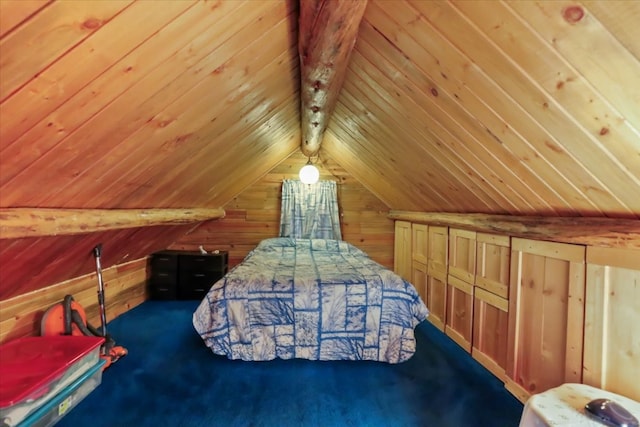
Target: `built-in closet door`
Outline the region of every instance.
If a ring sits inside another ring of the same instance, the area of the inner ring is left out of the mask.
[[[580,383],[582,379],[582,365],[585,285],[585,246],[512,238],[512,245],[509,308],[509,327],[506,387],[523,402],[531,395],[568,382]]]

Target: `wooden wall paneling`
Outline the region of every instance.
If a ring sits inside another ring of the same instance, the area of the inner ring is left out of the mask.
[[[186,88],[173,86],[165,87],[179,76],[188,77],[183,71],[200,58],[219,45],[214,43],[200,45],[192,43],[209,27],[220,28],[220,32],[212,34],[206,33],[212,37],[222,34],[224,17],[232,18],[233,14],[225,15],[225,8],[236,8],[233,4],[211,11],[205,3],[198,3],[162,28],[158,33],[127,55],[106,71],[22,136],[17,143],[33,145],[34,141],[46,141],[47,149],[37,152],[29,152],[30,156],[25,159],[25,153],[16,159],[21,192],[13,195],[13,187],[4,186],[5,194],[2,202],[9,205],[29,202],[35,205],[37,195],[47,197],[48,193],[26,191],[33,188],[52,187],[62,191],[66,185],[74,181],[74,175],[90,169],[103,154],[113,147],[113,143],[123,140],[151,117],[155,118],[154,124],[160,128],[168,126],[171,122],[168,117],[154,117],[160,110],[157,105],[165,106],[177,97],[184,94]],[[52,173],[56,178],[56,186],[52,186],[51,177]],[[238,17],[253,15],[237,11]],[[235,23],[250,23],[239,19]],[[82,144],[89,139],[94,144]],[[33,199],[25,200],[26,195],[31,195]]]
[[[381,120],[375,117],[379,107],[375,107],[373,103],[365,107],[361,102],[361,97],[352,95],[350,91],[352,86],[350,81],[346,81],[343,87],[343,93],[336,107],[336,111],[350,118],[351,128],[358,125],[358,135],[353,135],[362,141],[367,141],[373,138],[383,138],[390,141],[395,139],[395,130],[390,130],[381,125]],[[410,142],[414,137],[407,134],[408,130],[399,128],[397,130],[401,137],[394,146],[371,146],[367,152],[366,160],[377,158],[379,162],[387,163],[390,158],[393,163],[395,158],[402,158],[410,152],[411,148]],[[455,202],[433,190],[439,181],[447,189],[450,185],[450,173],[444,172],[441,174],[434,174],[433,179],[418,180],[425,191],[421,191],[413,196],[428,200],[433,198],[446,206]],[[392,168],[394,174],[417,177],[424,173],[425,169],[421,164],[414,162],[410,164],[403,164],[403,168]],[[442,170],[438,162],[431,159],[426,155],[425,160],[435,170]],[[329,128],[337,130],[345,124],[333,120]],[[409,189],[395,188],[400,192],[405,192]],[[437,204],[434,200],[429,204]],[[402,153],[399,157],[396,153]]]
[[[435,90],[443,88],[455,98],[465,110],[484,125],[486,130],[505,148],[516,155],[519,163],[532,170],[542,181],[547,183],[551,192],[544,193],[561,210],[572,211],[570,206],[579,202],[574,191],[570,191],[562,186],[555,188],[548,185],[561,176],[539,152],[547,151],[558,156],[549,147],[541,143],[533,147],[523,135],[529,135],[538,131],[534,129],[516,131],[521,125],[528,126],[531,122],[522,120],[512,106],[505,105],[504,111],[496,110],[495,102],[505,100],[507,105],[513,101],[506,99],[506,94],[489,87],[483,88],[484,96],[468,89],[469,79],[476,84],[487,86],[487,82],[467,60],[460,54],[458,50],[426,21],[420,13],[415,12],[409,21],[394,23],[394,14],[388,9],[389,16],[381,13],[379,19],[368,13],[364,18],[379,31],[385,34],[385,39],[394,39],[394,46],[388,52],[399,51],[407,58],[399,57],[396,63],[405,63],[409,59],[416,63],[435,83]],[[393,9],[394,13],[405,5],[398,2]],[[490,109],[485,99],[493,99],[497,97]],[[565,185],[573,186],[569,179],[563,178]],[[411,37],[406,37],[406,29],[411,27]],[[377,42],[375,46],[385,46],[385,43]],[[368,12],[376,9],[370,5]],[[591,204],[587,203],[588,208],[593,209]],[[361,31],[367,29],[364,25]],[[537,190],[542,191],[542,185]],[[390,56],[391,52],[384,55]],[[518,171],[524,176],[524,172]]]
[[[135,2],[109,21],[104,28],[96,31],[71,51],[60,57],[50,66],[31,78],[22,88],[0,104],[0,112],[3,116],[3,125],[0,131],[0,146],[2,155],[12,156],[20,154],[19,147],[7,148],[41,120],[46,120],[45,125],[56,124],[55,129],[58,133],[62,127],[57,120],[62,117],[67,125],[69,118],[64,117],[64,108],[60,114],[49,115],[104,72],[113,76],[125,69],[118,67],[118,63],[134,49],[151,37],[161,28],[194,4],[188,1],[165,1],[163,8],[150,8],[145,2]],[[40,141],[38,137],[29,138],[40,153],[44,153],[58,141],[58,137]],[[2,182],[21,170],[24,160],[20,159],[21,163],[9,166],[9,170],[2,172]],[[114,37],[114,34],[126,34],[126,37]],[[27,3],[23,1],[12,1],[8,3]],[[110,91],[109,86],[105,86],[105,90]],[[88,102],[88,96],[82,102]]]
[[[456,37],[448,37],[448,29],[440,32],[430,26],[429,22],[442,22],[440,4],[434,4],[431,11],[426,10],[420,2],[413,2],[412,6],[420,10],[425,20],[423,25],[414,27],[412,31],[413,37],[420,37],[420,43],[426,46],[435,58],[448,58],[439,62],[441,70],[451,81],[463,83],[458,91],[454,92],[460,100],[469,106],[470,111],[487,126],[492,126],[488,129],[503,145],[513,141],[508,149],[520,153],[519,158],[539,174],[553,174],[546,181],[555,192],[580,212],[598,213],[604,211],[604,207],[615,209],[616,203],[610,204],[611,197],[604,197],[601,205],[591,199],[590,188],[601,188],[601,183],[593,178],[590,172],[582,165],[573,161],[568,161],[565,151],[558,149],[560,145],[556,136],[538,122],[505,90],[495,83],[479,68],[457,48]],[[562,164],[561,172],[550,165]],[[469,32],[466,24],[462,26],[465,33]],[[517,140],[512,139],[514,135],[519,135]],[[504,70],[500,70],[499,75],[504,75]],[[490,104],[486,104],[487,99],[491,100]],[[455,31],[460,31],[458,26]]]
[[[448,253],[448,227],[443,227],[430,225],[428,229],[428,297],[430,314],[427,319],[444,332],[447,313],[447,275]]]
[[[635,56],[600,22],[591,15],[588,9],[581,5],[573,7],[576,13],[582,13],[582,17],[575,22],[566,10],[572,4],[568,2],[532,4],[524,5],[516,1],[507,5],[519,14],[544,42],[544,55],[547,61],[561,59],[569,70],[560,72],[565,78],[565,84],[558,87],[556,76],[548,81],[551,87],[555,86],[564,106],[589,132],[600,143],[606,157],[614,157],[628,174],[635,178],[637,184],[640,179],[638,149],[632,142],[637,140],[640,129],[640,112],[637,107],[640,99],[640,87],[626,83],[635,80],[640,73],[640,58]],[[637,5],[630,4],[621,17],[630,14],[640,19],[640,11]],[[527,63],[527,71],[532,74],[540,70],[535,67],[529,68]],[[553,64],[555,71],[565,68]],[[576,73],[581,78],[571,79]],[[612,145],[611,140],[619,141]]]
[[[508,299],[509,294],[510,262],[511,249],[510,244],[510,237],[506,235],[499,235],[483,233],[477,233],[476,237],[477,243],[476,271],[474,284],[500,297]]]
[[[453,155],[461,157],[456,163],[466,163],[485,180],[485,184],[509,201],[517,201],[519,205],[531,205],[529,209],[550,210],[549,204],[529,188],[530,183],[537,180],[526,169],[521,167],[515,158],[508,151],[494,148],[495,140],[479,125],[477,120],[468,115],[444,88],[436,86],[431,78],[422,71],[415,70],[411,75],[418,83],[409,82],[404,74],[397,73],[396,64],[391,62],[389,75],[398,83],[404,83],[407,87],[402,89],[407,95],[403,97],[390,95],[387,98],[401,104],[411,104],[412,98],[416,105],[403,107],[403,114],[397,115],[404,124],[410,120],[415,123],[415,129],[425,128],[436,134],[439,140],[447,143]],[[383,62],[377,59],[366,66],[365,71],[359,70],[354,74],[360,78],[366,71],[373,70]],[[387,45],[388,41],[377,35],[378,40],[376,46]],[[405,72],[415,69],[410,62],[403,67]],[[360,51],[367,40],[366,35],[358,47]],[[395,52],[396,56],[402,57],[396,49],[387,49]],[[369,54],[376,49],[368,49]],[[414,120],[410,117],[420,115]],[[395,13],[406,9],[400,8]],[[375,30],[371,36],[375,38]],[[423,89],[430,88],[430,92]]]
[[[476,185],[472,177],[481,173],[481,169],[466,164],[460,165],[458,160],[462,155],[449,147],[453,145],[463,146],[457,138],[445,129],[439,120],[431,117],[424,105],[431,102],[429,97],[415,99],[419,89],[414,87],[406,88],[394,81],[387,85],[381,85],[378,81],[391,80],[393,64],[388,64],[386,59],[363,41],[358,46],[358,51],[354,54],[350,68],[359,81],[346,81],[343,91],[358,101],[367,103],[361,109],[370,113],[367,117],[371,123],[361,125],[377,128],[390,127],[386,132],[390,138],[402,141],[416,141],[420,144],[410,144],[405,149],[408,153],[399,156],[399,161],[403,161],[403,168],[415,167],[415,162],[405,162],[415,156],[415,149],[420,148],[420,156],[426,160],[430,167],[420,169],[415,172],[416,176],[428,174],[429,179],[420,180],[447,203],[443,209],[450,210],[456,206],[451,199],[451,195],[458,193],[464,188],[473,189],[472,195],[483,199],[482,205],[494,205],[483,198],[499,198],[502,203],[508,203],[501,199],[495,192],[488,195]],[[385,67],[389,69],[383,75],[377,68]],[[380,138],[379,131],[373,132],[375,138]],[[401,90],[407,96],[398,96]],[[413,123],[410,127],[405,126],[407,122]],[[365,58],[362,54],[367,54],[370,58]],[[344,94],[342,100],[348,99]],[[369,28],[364,24],[363,29]],[[365,90],[367,84],[370,88]],[[461,173],[456,173],[459,168]]]
[[[635,400],[640,400],[640,385],[635,374],[640,372],[640,330],[635,326],[640,324],[640,251],[626,249],[587,247],[587,267],[584,338],[583,383],[626,396]]]
[[[406,280],[412,281],[412,236],[411,223],[403,221],[396,221],[395,224],[394,257],[394,272]]]
[[[0,100],[4,100],[23,85],[31,78],[45,68],[68,50],[85,39],[129,5],[130,1],[119,1],[115,0],[107,2],[84,2],[80,3],[60,2],[55,2],[42,10],[18,28],[0,40],[0,48],[3,58],[2,66],[3,78],[0,82]],[[29,55],[24,55],[24,46],[37,47],[31,49]]]
[[[566,382],[582,382],[582,365],[585,277],[585,246],[512,238],[512,244],[509,313],[508,354],[506,371],[507,377],[506,387],[521,400],[526,400],[530,394],[538,393]]]
[[[505,382],[505,369],[507,365],[509,304],[507,299],[503,298],[476,286],[474,290],[473,324],[472,357],[480,363],[502,381]]]
[[[298,179],[299,170],[307,161],[298,148],[299,139],[288,158],[274,167],[259,181],[247,187],[225,205],[226,217],[220,220],[204,223],[170,245],[170,249],[197,249],[201,243],[208,250],[228,250],[230,267],[236,265],[264,238],[275,237],[279,234],[281,188],[283,179]],[[343,239],[365,251],[374,260],[389,268],[394,268],[394,222],[387,218],[388,211],[386,205],[365,188],[322,150],[314,161],[320,172],[320,179],[337,180]]]
[[[624,0],[601,1],[595,0],[584,0],[580,3],[587,7],[586,14],[591,14],[606,27],[606,30],[610,33],[630,52],[638,59],[640,59],[640,32],[640,28],[636,24],[640,18],[640,4],[636,2],[631,2]]]
[[[51,0],[8,0],[6,1],[0,2],[0,37],[4,36],[32,15],[38,12],[42,8],[48,4]]]
[[[495,82],[516,99],[521,107],[525,109],[532,119],[538,122],[556,138],[557,145],[566,156],[566,163],[574,162],[583,166],[590,174],[602,192],[589,192],[589,196],[599,206],[632,217],[640,210],[640,199],[624,191],[613,191],[618,188],[625,188],[631,177],[623,166],[608,154],[594,136],[589,133],[583,126],[570,116],[560,104],[539,88],[535,81],[501,54],[495,53],[496,47],[475,26],[471,32],[470,27],[457,10],[448,4],[442,3],[428,4],[412,2],[423,14],[443,35],[488,75],[497,76],[508,74],[509,79],[501,79]]]
[[[419,104],[403,105],[397,103],[405,99],[399,94],[407,90],[392,79],[395,73],[389,70],[388,60],[365,42],[367,38],[362,32],[371,27],[364,23],[361,28],[361,37],[350,63],[351,73],[346,80],[341,101],[352,99],[354,113],[358,111],[365,111],[366,115],[357,115],[364,122],[359,126],[370,131],[372,138],[398,139],[393,148],[398,148],[398,144],[404,145],[403,151],[395,151],[393,157],[385,157],[394,160],[395,164],[402,162],[401,170],[406,169],[417,177],[425,177],[415,179],[430,190],[427,192],[443,201],[430,204],[447,203],[443,206],[450,206],[454,203],[442,189],[446,188],[456,193],[462,188],[471,188],[481,191],[474,187],[473,180],[466,178],[466,174],[458,175],[452,172],[452,165],[434,154],[437,148],[436,137],[424,123],[413,120],[413,116],[422,109]],[[420,152],[422,160],[430,166],[414,170],[417,162],[406,162],[406,159],[415,157],[409,153],[417,149],[415,145],[406,143],[413,140],[420,143],[420,146],[430,147]],[[406,127],[400,118],[411,120],[416,126]],[[474,197],[479,197],[474,190]],[[428,195],[420,194],[420,198]]]
[[[197,181],[197,175],[192,171],[203,171],[216,164],[222,150],[239,149],[228,141],[236,142],[255,133],[256,126],[270,118],[276,105],[281,105],[283,99],[289,99],[291,83],[289,79],[273,79],[274,75],[292,75],[288,51],[281,53],[282,43],[287,43],[290,37],[288,27],[289,18],[282,19],[281,13],[267,14],[269,18],[261,16],[246,26],[262,35],[245,48],[247,33],[237,33],[222,46],[198,64],[202,79],[159,113],[159,117],[174,122],[172,126],[159,127],[157,121],[150,122],[131,135],[110,153],[110,163],[120,160],[117,168],[94,171],[95,174],[113,175],[112,187],[122,186],[122,182],[144,182],[137,192],[130,192],[121,202],[126,205],[138,201],[159,200],[158,196],[144,187],[162,188],[184,182],[185,187],[189,185],[185,180],[185,171]],[[159,154],[136,168],[141,156],[150,150]],[[256,105],[255,100],[265,97],[272,106]],[[247,121],[253,111],[259,111],[255,122]],[[212,104],[210,96],[200,96],[204,93],[214,95],[217,101]],[[203,154],[213,149],[218,155],[213,157]],[[266,40],[278,40],[280,43],[267,43]],[[252,78],[247,82],[247,75],[251,71]]]
[[[383,175],[379,174],[377,167],[382,166],[382,159],[366,157],[366,165],[363,159],[362,153],[358,153],[358,149],[366,140],[360,138],[361,133],[355,132],[356,139],[350,141],[351,132],[333,121],[325,133],[323,144],[325,151],[340,153],[340,163],[344,168],[349,170],[353,177],[362,182],[364,187],[376,195],[385,205],[390,206],[400,203],[406,206],[409,200],[409,205],[414,206],[418,209],[419,204],[415,198],[408,198],[404,194],[404,188],[393,185],[393,178],[398,173],[395,169]],[[335,107],[340,108],[339,104]]]
[[[9,299],[0,301],[0,343],[24,336],[36,335],[39,331],[41,318],[44,312],[53,305],[61,302],[67,294],[73,295],[74,299],[86,310],[88,322],[97,327],[100,325],[99,308],[96,295],[97,289],[97,278],[95,272],[82,276]],[[107,322],[141,303],[146,299],[146,257],[103,270]]]
[[[446,297],[447,301],[445,325],[445,333],[450,337],[467,352],[471,352],[473,333],[473,327],[474,289],[473,284],[464,281],[450,274],[447,279],[447,286]]]

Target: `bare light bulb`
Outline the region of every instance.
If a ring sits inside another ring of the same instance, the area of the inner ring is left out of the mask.
[[[302,182],[306,184],[313,184],[319,181],[319,172],[317,168],[309,162],[303,167],[301,169],[299,173],[299,177]]]

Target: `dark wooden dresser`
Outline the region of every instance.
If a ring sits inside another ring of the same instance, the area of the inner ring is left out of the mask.
[[[150,271],[148,286],[150,298],[167,300],[176,299],[202,299],[213,284],[228,272],[228,253],[224,251],[213,253],[202,254],[198,252],[166,250],[158,252],[152,254],[149,261]]]

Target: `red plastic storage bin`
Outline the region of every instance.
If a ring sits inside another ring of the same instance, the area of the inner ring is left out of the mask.
[[[97,363],[100,359],[100,347],[105,339],[98,337],[76,336],[47,336],[45,337],[25,337],[14,340],[0,346],[0,421],[9,427],[16,425]]]

